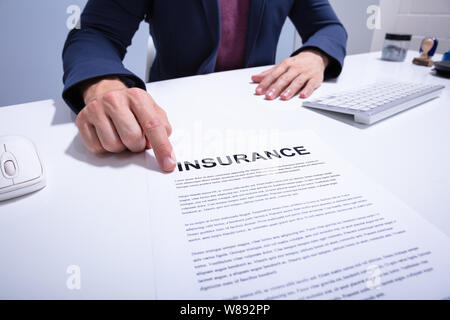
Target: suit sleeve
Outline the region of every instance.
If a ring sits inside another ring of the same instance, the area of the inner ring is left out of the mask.
[[[302,47],[295,51],[292,55],[293,56],[308,48],[314,48],[318,49],[326,54],[330,57],[330,61],[325,73],[326,78],[336,77],[341,73],[346,53],[347,33],[344,27],[337,17],[328,0],[296,0],[289,15],[290,18],[302,38],[303,43]]]
[[[143,81],[124,67],[122,62],[127,48],[131,43],[132,38],[148,11],[149,1],[143,0],[89,0],[81,16],[80,29],[75,29],[70,32],[65,43],[62,56],[64,72],[63,79],[64,85],[63,98],[72,110],[77,114],[85,105],[78,85],[83,81],[107,75],[117,75],[128,87],[139,87],[145,90],[145,85]]]

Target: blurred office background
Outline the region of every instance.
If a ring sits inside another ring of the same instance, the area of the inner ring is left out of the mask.
[[[60,99],[62,88],[62,70],[61,53],[65,39],[69,30],[76,26],[80,13],[87,1],[83,0],[41,0],[37,1],[25,0],[0,0],[0,106],[16,104],[45,99]],[[441,42],[439,48],[440,52],[450,50],[450,0],[329,0],[349,32],[348,53],[355,54],[380,50],[386,32],[412,33],[414,36],[411,48],[417,50],[419,42],[424,35],[436,35]],[[141,78],[145,78],[146,68],[148,34],[148,24],[142,22],[130,48],[124,62],[127,67]],[[277,54],[277,62],[289,56],[302,43],[292,24],[287,20],[280,38]],[[377,7],[381,14],[377,16]]]

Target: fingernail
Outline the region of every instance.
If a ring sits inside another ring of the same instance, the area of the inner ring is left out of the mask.
[[[268,91],[270,92],[267,93],[268,96],[272,98],[274,95],[274,91],[276,90],[272,89]]]
[[[262,88],[261,87],[257,87],[256,89],[256,93],[258,94],[262,94],[263,92]]]
[[[285,91],[282,95],[283,98],[288,98],[290,95],[291,91],[289,89]]]
[[[173,168],[176,163],[175,157],[173,153],[172,153],[170,157],[166,157],[163,161],[163,169],[165,170],[169,170]]]

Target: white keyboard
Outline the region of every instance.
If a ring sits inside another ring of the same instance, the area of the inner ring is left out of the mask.
[[[423,103],[439,96],[445,86],[441,85],[431,85],[419,83],[389,82],[379,82],[354,90],[340,92],[318,98],[314,100],[304,102],[303,106],[354,115],[355,122],[369,125],[393,115]]]

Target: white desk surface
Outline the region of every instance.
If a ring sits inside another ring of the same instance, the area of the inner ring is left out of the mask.
[[[74,123],[74,116],[61,100],[48,100],[0,108],[0,135],[18,134],[31,138],[37,146],[46,168],[48,184],[46,188],[36,193],[0,204],[0,298],[155,298],[152,279],[152,258],[149,229],[149,216],[146,171],[150,165],[147,154],[123,154],[98,157],[90,154],[83,146]],[[204,132],[211,130],[222,132],[230,128],[246,130],[251,129],[312,130],[343,157],[389,190],[450,236],[450,123],[450,80],[434,76],[430,68],[414,66],[410,61],[417,53],[410,52],[405,63],[384,62],[379,59],[380,53],[347,56],[343,73],[337,81],[325,83],[314,95],[349,88],[379,79],[391,78],[402,80],[445,84],[446,88],[440,98],[405,112],[369,127],[362,127],[352,123],[350,117],[303,108],[300,99],[295,98],[290,101],[266,101],[262,97],[253,95],[255,84],[251,84],[250,77],[265,67],[177,79],[149,84],[148,89],[158,103],[167,111],[175,132],[191,132],[200,126]],[[81,290],[68,290],[66,286],[68,265],[78,265],[81,269]]]

